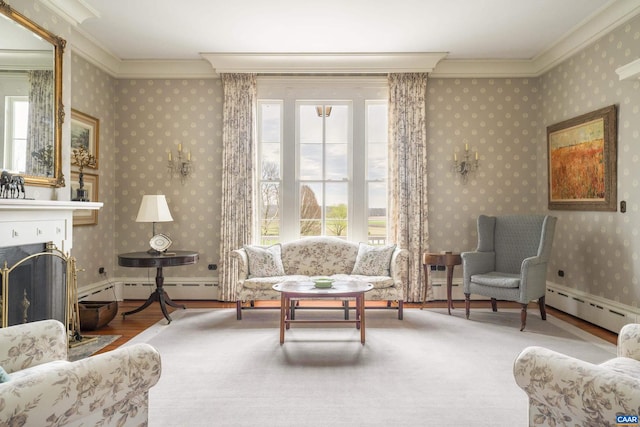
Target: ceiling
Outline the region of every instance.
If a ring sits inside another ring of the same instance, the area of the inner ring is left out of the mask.
[[[577,35],[581,43],[588,41],[640,11],[639,0],[325,0],[321,2],[305,0],[279,0],[270,2],[262,0],[184,0],[180,2],[169,0],[41,0],[46,4],[64,8],[64,3],[83,8],[84,13],[76,22],[76,31],[118,61],[202,61],[206,53],[261,54],[307,54],[311,53],[352,54],[397,54],[441,52],[446,61],[533,62],[561,47],[566,53],[575,46],[566,42]]]

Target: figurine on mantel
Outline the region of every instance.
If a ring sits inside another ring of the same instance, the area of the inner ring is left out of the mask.
[[[24,177],[20,175],[11,173],[7,171],[3,171],[0,175],[0,198],[11,199],[20,199],[20,193],[22,193],[22,198],[25,199],[25,190],[24,183],[25,185]]]
[[[72,150],[72,164],[79,166],[79,188],[76,189],[76,196],[72,201],[82,201],[86,202],[90,201],[88,198],[88,190],[84,189],[83,170],[85,166],[95,167],[96,163],[96,159],[94,155],[90,154],[84,147],[80,146],[79,148]]]

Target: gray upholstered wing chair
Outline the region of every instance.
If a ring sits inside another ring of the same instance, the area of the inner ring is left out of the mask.
[[[497,300],[515,301],[521,303],[521,331],[526,326],[527,306],[530,301],[537,299],[542,319],[546,320],[545,302],[547,266],[550,256],[557,217],[538,215],[480,216],[477,220],[478,234],[478,245],[476,251],[462,253],[464,290],[466,302],[466,317],[469,318],[470,308],[470,295],[475,294],[490,297],[493,311],[497,311]]]

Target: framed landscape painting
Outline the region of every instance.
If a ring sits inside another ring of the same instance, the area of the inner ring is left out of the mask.
[[[616,105],[608,107],[547,127],[549,192],[548,207],[551,210],[617,211],[617,116]]]
[[[83,166],[94,169],[98,169],[99,129],[99,119],[93,117],[72,108],[71,113],[71,150],[77,149],[83,147],[89,154],[94,156],[95,160],[95,164],[91,164]],[[70,163],[75,164],[73,158],[72,158]]]

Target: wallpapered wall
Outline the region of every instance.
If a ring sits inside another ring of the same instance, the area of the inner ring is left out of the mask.
[[[618,199],[627,201],[628,213],[551,211],[559,220],[548,278],[553,282],[633,306],[639,306],[638,276],[640,271],[640,204],[637,198],[640,188],[640,80],[619,82],[615,69],[640,57],[640,17],[636,17],[537,79],[428,79],[429,208],[431,250],[472,250],[476,243],[475,220],[478,214],[547,212],[547,173],[546,126],[614,103],[619,107],[618,144]],[[100,198],[106,205],[100,212],[98,226],[75,227],[74,252],[80,266],[87,269],[79,278],[80,286],[100,280],[96,269],[102,265],[115,276],[147,275],[144,270],[117,268],[116,253],[145,249],[151,233],[151,225],[134,223],[142,194],[166,193],[175,222],[158,224],[158,231],[170,234],[176,248],[194,248],[201,252],[201,262],[195,266],[177,267],[172,274],[189,277],[211,276],[206,264],[218,262],[222,93],[220,80],[115,80],[76,55],[65,54],[65,103],[100,119]],[[179,142],[193,153],[196,169],[193,179],[185,185],[167,179],[165,167],[168,149],[176,149]],[[462,150],[465,142],[480,153],[479,173],[465,185],[450,170],[453,152]],[[34,0],[14,0],[11,5],[71,41],[71,29]],[[31,188],[32,196],[47,198],[44,189]],[[556,275],[560,268],[566,272],[564,279]]]
[[[541,125],[536,117],[540,104],[538,79],[429,79],[427,99],[429,238],[429,250],[434,251],[466,251],[475,249],[477,242],[476,218],[479,214],[498,215],[539,213],[537,181],[538,139],[537,128]],[[467,143],[472,158],[477,150],[479,157],[479,167],[475,175],[471,175],[465,185],[460,175],[452,171],[454,152],[460,159]]]
[[[152,232],[152,224],[135,222],[141,199],[144,194],[165,194],[174,222],[156,224],[156,232],[166,233],[172,240],[174,249],[197,250],[200,254],[200,260],[195,266],[172,267],[171,275],[186,277],[207,277],[217,272],[207,271],[208,263],[219,263],[221,177],[222,129],[222,87],[220,79],[200,80],[117,80],[116,178],[114,202],[116,206],[116,250],[120,253],[147,249]],[[177,177],[171,178],[167,171],[168,155],[170,149],[175,159],[179,143],[184,151],[190,151],[195,168],[193,176],[184,183]],[[147,276],[145,269],[120,268],[117,273],[128,276]]]
[[[640,109],[640,79],[620,81],[614,70],[640,57],[640,17],[636,17],[556,67],[541,78],[542,107],[541,140],[540,148],[544,156],[538,164],[538,185],[545,204],[547,199],[546,140],[546,127],[564,120],[614,104],[618,105],[618,201],[625,200],[627,204],[627,213],[615,212],[585,212],[551,211],[559,217],[554,246],[554,256],[550,265],[550,280],[589,293],[636,307],[640,305]],[[560,268],[566,272],[564,278],[558,277],[557,272]]]
[[[105,205],[98,211],[98,225],[74,226],[73,235],[74,244],[73,253],[77,260],[78,268],[85,270],[78,273],[78,283],[79,287],[105,279],[98,274],[99,267],[104,267],[109,277],[114,277],[114,271],[116,247],[114,237],[117,233],[115,218],[116,214],[115,196],[116,186],[116,163],[115,114],[116,106],[115,79],[77,55],[72,55],[70,68],[71,78],[71,107],[99,120],[98,158],[98,166],[96,170],[85,168],[84,172],[98,175],[98,200]]]

